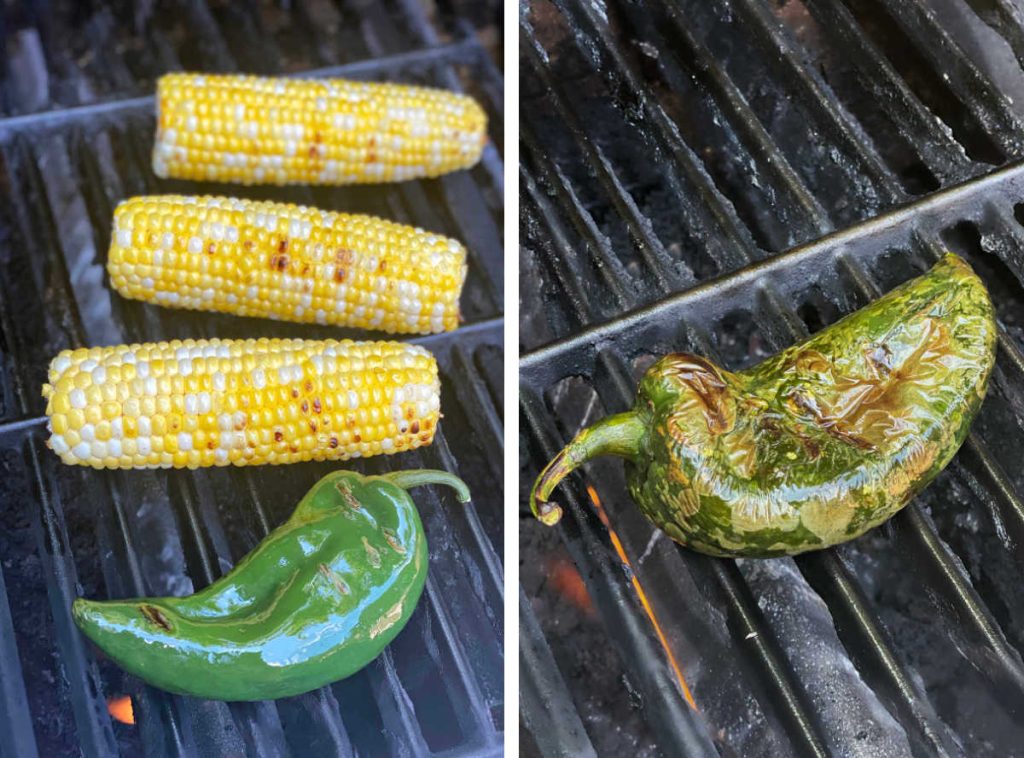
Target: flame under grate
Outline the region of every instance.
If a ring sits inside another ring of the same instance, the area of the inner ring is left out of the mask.
[[[655,357],[669,351],[703,352],[732,370],[754,364],[924,270],[947,247],[967,258],[990,287],[1000,323],[1000,350],[989,396],[964,448],[940,479],[886,526],[838,549],[772,562],[714,560],[680,549],[651,526],[628,500],[620,465],[594,463],[559,492],[567,515],[556,536],[523,517],[522,736],[532,750],[745,755],[1011,755],[1020,749],[1024,711],[1024,596],[1016,579],[1024,562],[1024,479],[1018,462],[1024,446],[1024,228],[1021,89],[1024,33],[1008,2],[870,0],[740,0],[667,4],[532,0],[521,15],[522,158],[521,269],[521,493],[542,466],[582,425],[629,407],[637,379]],[[581,578],[587,602],[573,605],[574,581],[563,579],[567,562]],[[606,671],[592,673],[583,645],[601,648]],[[692,694],[697,709],[689,708],[674,662]]]

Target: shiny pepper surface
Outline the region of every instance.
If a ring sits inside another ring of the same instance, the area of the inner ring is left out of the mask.
[[[287,522],[269,535],[228,574],[193,596],[99,602],[77,599],[72,614],[81,630],[124,669],[163,690],[213,699],[250,701],[278,698],[302,693],[351,675],[373,660],[407,623],[423,591],[428,565],[427,543],[418,513],[405,488],[434,483],[454,487],[461,502],[469,500],[469,491],[459,479],[445,472],[414,470],[367,477],[346,470],[327,475],[308,492]]]
[[[560,507],[546,501],[555,487],[572,470],[598,455],[625,457],[630,494],[647,517],[679,543],[710,555],[764,557],[795,554],[847,541],[884,522],[905,505],[946,466],[964,440],[983,399],[994,360],[997,334],[992,306],[984,285],[964,261],[948,253],[933,269],[820,332],[748,370],[731,373],[696,355],[674,354],[660,359],[641,379],[634,410],[608,418],[581,432],[544,470],[530,495],[533,512],[548,525],[559,521]]]

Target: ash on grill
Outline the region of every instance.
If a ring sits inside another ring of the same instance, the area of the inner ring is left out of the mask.
[[[521,735],[533,752],[771,755],[1020,755],[1024,736],[1024,592],[1018,579],[1024,563],[1024,330],[1024,70],[1024,28],[1011,3],[968,0],[722,0],[670,4],[528,0],[521,15],[522,160],[521,259],[521,557]],[[620,465],[606,460],[589,466],[558,492],[566,517],[553,535],[530,521],[524,497],[542,465],[585,424],[628,408],[639,376],[655,357],[674,350],[706,354],[732,370],[750,366],[928,268],[946,246],[966,258],[989,286],[1000,324],[1000,349],[989,395],[966,444],[941,478],[892,522],[841,548],[770,562],[713,560],[679,548],[643,518],[626,493]],[[593,611],[580,610],[556,580],[568,559],[581,577]],[[696,708],[690,709],[673,663],[692,692]],[[599,498],[609,530],[591,501]]]

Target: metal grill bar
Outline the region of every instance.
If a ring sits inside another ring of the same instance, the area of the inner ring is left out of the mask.
[[[538,743],[542,754],[549,755],[561,753],[576,756],[597,756],[581,721],[528,600],[520,589],[519,606],[520,640],[520,681],[522,718]]]
[[[1010,46],[1019,62],[1024,66],[1024,12],[1010,0],[966,0],[977,15],[1002,36]]]
[[[813,68],[803,66],[801,52],[781,25],[758,0],[738,0],[735,9],[741,22],[756,30],[756,37],[764,43],[766,55],[778,65],[783,87],[797,101],[816,111],[818,123],[824,131],[828,143],[837,147],[846,156],[857,163],[862,176],[868,178],[878,194],[878,202],[882,205],[892,205],[906,198],[890,169],[885,165],[861,127],[838,106],[827,87]]]
[[[70,556],[70,549],[62,506],[54,485],[43,471],[39,458],[46,453],[36,440],[25,451],[39,488],[37,494],[41,513],[36,528],[40,555],[44,557],[48,593],[57,629],[56,638],[64,654],[65,671],[73,690],[80,694],[71,698],[80,744],[98,754],[112,751],[114,743],[113,733],[110,723],[89,707],[88,693],[95,687],[98,678],[95,669],[88,663],[84,646],[66,610],[76,595],[77,574]]]
[[[560,85],[548,75],[543,62],[543,52],[536,43],[520,45],[521,54],[531,71],[554,96],[552,100],[557,115],[576,138],[590,167],[624,219],[635,244],[659,281],[667,288],[691,287],[695,280],[694,274],[685,263],[673,263],[664,247],[654,233],[649,221],[643,216],[632,197],[621,183],[618,174],[597,144],[585,137],[585,129],[573,111],[566,106],[567,98]]]
[[[956,738],[949,728],[939,719],[920,684],[913,679],[893,651],[893,643],[880,626],[852,576],[840,559],[830,551],[801,556],[797,562],[805,577],[826,602],[836,619],[836,625],[841,637],[846,631],[845,647],[858,651],[859,668],[868,678],[873,690],[879,693],[887,708],[898,714],[902,726],[916,730],[917,743],[938,754],[956,755],[958,751]]]
[[[800,66],[796,61],[804,59],[774,18],[759,3],[741,4],[740,11],[746,21],[761,32],[759,39],[772,41],[776,47],[768,52],[772,59],[778,58],[781,66],[798,88],[804,90],[808,97],[800,99],[815,110],[822,123],[830,124],[832,132],[840,136],[841,147],[857,160],[866,160],[877,169],[871,173],[882,203],[889,204],[905,197],[896,178],[866,140],[858,124],[838,107],[815,73]],[[645,93],[639,105],[645,113],[654,111],[654,122],[662,127],[659,133],[671,143],[674,139],[680,142],[678,133],[657,105],[657,97],[643,80],[629,69],[606,23],[594,17],[594,12],[586,7],[559,3],[558,7],[576,33],[594,41],[609,64],[601,67],[605,76],[614,76],[609,85],[615,87],[620,80],[631,88]],[[757,131],[756,120],[738,97],[738,92],[704,48],[694,38],[694,52],[700,71],[708,71],[715,91],[730,104],[730,112],[741,129]],[[831,227],[833,220],[826,217],[822,208],[804,205],[804,215],[788,208],[794,224],[809,224],[809,229]],[[712,213],[731,212],[730,204],[712,191],[711,195],[701,194],[712,207]],[[620,4],[622,13],[634,21],[641,15],[629,2]],[[749,243],[739,246],[729,245],[729,255],[744,249],[751,250],[746,255],[759,255]],[[783,184],[792,192],[807,196],[808,191],[801,181],[795,185]],[[928,149],[928,139],[918,139],[915,132],[911,142],[924,153]],[[524,17],[523,33],[528,43],[534,36]],[[588,148],[587,139],[575,131],[574,136],[584,149]],[[771,165],[777,165],[778,155],[769,155]],[[662,60],[671,57],[671,50],[661,56]],[[674,29],[680,25],[677,18],[670,26]],[[527,148],[526,153],[545,152]],[[903,97],[911,97],[903,87]],[[927,135],[934,133],[933,128],[923,133]]]
[[[70,107],[63,109],[0,118],[0,139],[9,139],[12,132],[37,132],[42,129],[63,128],[71,124],[81,124],[110,121],[135,115],[152,113],[155,106],[155,96],[149,95],[137,97]],[[363,78],[368,77],[384,77],[410,67],[419,67],[447,59],[465,61],[467,54],[479,55],[479,45],[475,39],[465,38],[460,40],[434,48],[407,51],[365,60],[301,72],[302,77],[320,78],[335,77]]]
[[[919,157],[933,174],[944,184],[952,181],[965,179],[977,170],[970,165],[962,147],[936,121],[934,116],[918,99],[877,48],[865,35],[841,0],[808,0],[807,5],[819,20],[821,26],[834,34],[841,44],[845,60],[852,62],[860,71],[864,86],[877,101],[877,108],[890,118],[901,134],[913,135]]]
[[[934,529],[915,504],[911,504],[906,509],[913,537],[925,544],[928,556],[935,565],[935,569],[947,585],[945,595],[962,606],[963,618],[976,627],[977,632],[998,658],[1006,676],[1011,679],[1024,696],[1024,669],[1019,654],[1012,652],[991,616],[973,589],[954,565],[949,550],[940,540]],[[795,340],[807,336],[807,331],[802,324],[794,330],[793,325],[800,320],[793,312],[781,318],[780,340],[774,342],[772,353],[780,350]],[[972,433],[968,443],[979,457],[985,455],[981,444]],[[882,294],[878,286],[872,286],[862,294],[869,299],[874,299]],[[859,281],[871,282],[868,273],[861,268]],[[858,267],[858,263],[850,258],[846,258],[847,266]]]
[[[476,428],[482,427],[485,432],[483,436],[486,447],[486,458],[492,464],[494,476],[501,477],[501,462],[503,458],[503,425],[482,379],[472,365],[472,360],[465,350],[457,345],[452,353],[452,370],[458,380],[459,387],[468,387],[468,392],[462,396],[462,403],[472,419],[480,422]]]
[[[855,261],[869,259],[876,249],[911,244],[921,229],[940,228],[944,221],[977,215],[986,208],[985,192],[1020,196],[1022,171],[1018,166],[966,184],[786,254],[768,262],[753,266],[612,321],[614,328],[599,326],[523,357],[521,364],[522,389],[550,387],[567,373],[591,375],[608,361],[609,351],[631,351],[630,345],[644,345],[655,352],[660,347],[642,336],[652,321],[664,322],[665,318],[687,321],[686,315],[699,313],[699,322],[715,322],[725,314],[723,299],[741,303],[743,293],[755,287],[763,291],[770,321],[764,325],[783,340],[773,346],[778,348],[800,334],[804,327],[795,313],[779,304],[791,301],[802,283],[791,272],[818,269],[841,250],[844,264],[852,268],[851,280],[870,283],[870,277]],[[841,616],[856,620],[856,634],[872,643],[866,646],[868,657],[875,656],[874,671],[881,665],[883,690],[888,689],[887,701],[915,731],[917,744],[946,751],[954,742],[925,699],[920,706],[921,696],[899,665],[890,644],[886,644],[850,586],[850,578],[835,559],[812,557],[803,570],[820,577],[834,590],[829,593]],[[1010,649],[964,577],[952,565],[947,548],[941,543],[929,521],[912,506],[901,520],[910,522],[909,533],[938,572],[931,576],[950,587],[943,595],[961,604],[963,620],[969,620],[1000,659],[1000,673],[1020,689],[1020,657]],[[1002,481],[998,468],[979,441],[969,447],[988,468],[992,482]],[[1004,508],[1015,513],[1017,504],[1003,496]],[[529,406],[541,402],[535,397],[523,402],[524,411],[530,416]],[[868,298],[878,293],[866,288],[861,294]],[[543,414],[538,406],[531,415]]]
[[[555,195],[564,214],[569,216],[590,257],[594,259],[596,272],[613,295],[614,305],[620,310],[635,302],[633,293],[626,289],[631,278],[612,249],[609,241],[601,232],[590,213],[586,210],[569,182],[557,166],[547,159],[543,150],[538,148],[533,132],[526,121],[520,123],[520,139],[525,149],[520,173],[522,186],[529,197],[532,211],[539,215],[550,235],[553,254],[550,258],[552,272],[562,280],[562,286],[570,295],[570,301],[582,323],[592,322],[596,304],[590,296],[585,283],[590,277],[580,272],[575,260],[568,261],[557,252],[572,249],[567,230],[548,197],[539,189],[528,164],[536,165],[537,175]],[[666,284],[655,270],[653,288],[667,292]]]
[[[861,153],[869,153],[871,150],[870,145],[866,142],[859,142],[857,145]],[[826,100],[822,99],[821,104],[822,110],[828,111],[828,104]]]
[[[586,520],[596,520],[579,501],[575,492],[565,493],[567,520],[563,528],[570,537],[566,543],[573,560],[583,576],[589,578],[588,589],[606,624],[623,632],[614,638],[625,660],[629,662],[631,677],[642,690],[650,695],[647,705],[649,719],[659,736],[659,744],[668,752],[679,755],[703,755],[713,753],[712,742],[706,727],[680,698],[677,684],[647,624],[636,608],[632,589],[623,572],[612,566],[614,562],[601,558],[608,555],[607,539]],[[528,425],[534,435],[543,454],[549,458],[557,452],[556,435],[547,419],[543,404],[529,388],[523,386],[520,390],[521,407]]]
[[[1024,123],[1016,115],[1005,98],[965,55],[949,35],[937,22],[931,10],[920,4],[899,2],[899,0],[879,0],[889,15],[937,71],[941,72],[958,99],[971,113],[992,140],[996,142],[1006,157],[1021,155],[1024,150]]]
[[[964,218],[981,217],[989,197],[996,194],[1024,199],[1024,164],[1015,164],[986,175],[937,192],[842,230],[794,248],[778,256],[758,262],[671,296],[658,304],[645,306],[604,324],[591,325],[578,334],[527,353],[520,358],[521,374],[527,373],[538,387],[550,386],[558,380],[556,357],[558,353],[571,351],[592,361],[596,345],[607,347],[616,345],[643,344],[633,339],[658,311],[686,313],[697,307],[705,309],[708,321],[726,315],[720,303],[723,298],[740,298],[764,281],[774,281],[782,291],[795,293],[806,281],[794,276],[792,272],[805,273],[832,261],[841,250],[846,257],[863,258],[877,251],[882,242],[894,249],[908,247],[917,228],[940,229]]]
[[[104,587],[110,596],[179,592],[216,578],[284,516],[290,503],[269,501],[281,488],[302,493],[316,478],[316,465],[290,471],[116,472],[99,475],[61,467],[41,446],[39,386],[49,357],[64,346],[191,336],[250,334],[264,322],[163,311],[110,296],[102,281],[113,204],[123,196],[181,186],[156,181],[147,170],[152,97],[0,119],[0,157],[11,200],[3,212],[5,279],[41,295],[15,318],[9,293],[0,309],[0,348],[12,358],[11,389],[18,402],[0,417],[0,450],[24,445],[29,477],[49,505],[38,518],[39,554],[53,555],[41,580],[51,594],[50,615],[57,629],[56,652],[67,669],[74,723],[64,741],[78,739],[89,753],[152,750],[178,755],[199,752],[270,754],[307,751],[311,744],[338,754],[377,751],[492,755],[501,748],[500,632],[501,570],[494,548],[501,535],[484,530],[477,512],[456,506],[450,497],[421,496],[431,542],[432,569],[426,596],[407,629],[385,656],[348,681],[279,703],[221,704],[174,697],[148,687],[132,693],[141,722],[135,731],[113,730],[101,698],[108,674],[127,679],[85,649],[67,611],[74,595]],[[500,267],[501,159],[494,146],[487,147],[485,165],[453,183],[409,183],[396,190],[369,191],[250,188],[253,196],[283,195],[296,202],[355,208],[441,229],[456,229],[474,251],[467,291],[471,323],[457,333],[417,338],[438,356],[452,414],[437,434],[434,451],[409,459],[458,471],[443,432],[460,435],[460,461],[469,458],[461,441],[473,435],[485,445],[474,468],[501,451],[501,424],[471,351],[500,344],[502,331]],[[409,16],[402,25],[370,8],[364,31],[383,25],[410,30],[429,44],[419,50],[315,70],[312,75],[382,76],[455,82],[453,65],[470,66],[484,78],[490,112],[500,111],[501,78],[465,25],[455,43],[441,44],[424,31],[425,18]],[[236,68],[209,8],[191,0],[187,6],[207,19],[199,34],[222,57],[223,69]],[[501,497],[480,484],[493,478],[471,469],[462,473],[478,495],[476,506],[489,514]],[[273,41],[248,8],[233,18],[250,39]],[[23,747],[32,736],[32,715],[4,738]],[[0,686],[6,714],[19,715],[14,691]],[[130,84],[134,69],[115,61],[114,77]],[[84,527],[95,537],[87,552],[75,543]],[[408,50],[406,38],[391,33],[388,49]],[[5,677],[13,660],[1,646],[0,663]],[[395,462],[369,462],[368,470],[384,470]],[[66,494],[69,479],[81,484],[80,493]],[[0,630],[8,598],[0,591]],[[283,334],[305,331],[292,325],[278,325]],[[93,523],[82,523],[87,502]],[[452,725],[443,735],[431,723]]]
[[[671,92],[686,92],[685,82],[688,73],[702,82],[707,91],[697,105],[707,99],[712,113],[711,121],[723,130],[735,128],[743,143],[728,146],[734,160],[757,167],[756,173],[748,178],[756,186],[765,187],[763,202],[776,206],[779,213],[779,229],[772,235],[771,247],[778,249],[822,235],[832,230],[825,211],[818,200],[807,188],[796,171],[761,123],[734,82],[716,62],[710,51],[691,32],[689,24],[678,5],[665,5],[670,39],[663,39],[649,9],[637,3],[628,1],[619,4],[621,10],[641,38],[670,53],[658,57],[666,75],[666,82]],[[685,71],[681,57],[696,64]]]
[[[735,261],[738,253],[743,254],[745,261],[755,246],[746,229],[739,220],[731,206],[720,194],[702,164],[682,138],[677,128],[654,98],[646,96],[647,86],[630,68],[592,7],[585,4],[568,4],[563,0],[555,0],[556,7],[581,32],[591,39],[600,41],[600,50],[607,56],[608,66],[602,66],[602,73],[613,74],[619,79],[609,84],[622,94],[634,93],[637,107],[653,125],[653,133],[664,151],[671,157],[688,184],[688,191],[673,181],[672,188],[687,211],[687,222],[696,228],[713,251],[712,256],[721,263]],[[701,202],[692,208],[687,199],[695,195]],[[522,30],[533,37],[533,32],[527,25]]]
[[[206,51],[210,56],[213,65],[217,71],[234,72],[238,70],[237,65],[207,4],[204,0],[186,0],[185,7],[189,17],[190,27],[198,30],[200,38],[205,43]]]
[[[798,692],[798,686],[783,662],[779,651],[771,642],[772,636],[734,564],[716,561],[710,564],[710,571],[722,589],[727,600],[730,615],[737,619],[737,634],[749,640],[765,681],[784,716],[784,723],[794,743],[802,752],[819,756],[827,755],[820,729],[812,715],[812,710]],[[627,409],[632,401],[633,389],[630,373],[622,356],[611,351],[603,351],[599,359],[603,369],[594,383],[599,395],[612,403],[616,412]],[[709,343],[701,346],[711,358],[716,356]]]

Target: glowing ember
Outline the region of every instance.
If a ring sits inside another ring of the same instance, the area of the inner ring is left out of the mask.
[[[130,696],[110,697],[107,702],[108,711],[113,718],[119,722],[131,725],[135,725],[135,719],[132,701]]]
[[[585,487],[601,521],[607,528],[613,545],[621,561],[630,568],[632,583],[640,601],[667,656],[670,664],[680,685],[683,695],[690,707],[696,711],[697,707],[680,668],[656,617],[653,609],[625,551],[617,534],[610,524],[607,514],[604,510],[596,490],[589,484]]]
[[[582,578],[572,563],[564,558],[559,557],[550,559],[547,566],[547,574],[550,578],[551,583],[559,595],[567,599],[577,608],[591,617],[594,613],[593,604]]]

